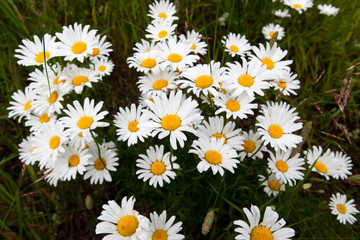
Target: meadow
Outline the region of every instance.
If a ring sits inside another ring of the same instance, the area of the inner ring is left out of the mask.
[[[186,134],[185,146],[174,149],[170,147],[168,138],[151,137],[130,147],[126,142],[117,140],[116,127],[113,122],[120,107],[124,108],[139,102],[139,90],[136,82],[142,74],[129,66],[126,60],[134,55],[134,45],[142,40],[152,19],[148,16],[150,0],[129,1],[119,0],[104,1],[70,0],[46,1],[28,1],[2,0],[0,4],[1,31],[0,62],[0,122],[1,126],[0,143],[0,239],[102,239],[103,235],[94,234],[104,204],[113,199],[119,204],[124,196],[136,198],[135,209],[145,216],[154,211],[160,213],[164,210],[183,224],[181,233],[188,239],[236,239],[234,220],[247,220],[243,208],[250,208],[251,204],[258,206],[263,214],[266,206],[273,206],[280,217],[285,219],[286,226],[295,229],[294,239],[360,239],[359,222],[341,224],[331,212],[328,205],[330,196],[337,192],[348,195],[360,210],[359,178],[360,139],[360,1],[344,0],[314,1],[314,6],[301,14],[290,8],[291,18],[278,18],[272,11],[285,8],[281,1],[215,0],[204,1],[182,0],[174,1],[178,18],[175,34],[179,35],[193,29],[202,34],[203,41],[207,43],[207,53],[198,60],[204,64],[215,60],[223,66],[228,62],[241,61],[227,54],[221,40],[229,33],[244,34],[251,45],[256,46],[267,42],[261,31],[264,26],[270,23],[280,24],[285,30],[285,37],[277,43],[280,48],[287,51],[286,60],[294,60],[290,67],[301,83],[296,95],[285,96],[278,91],[267,89],[264,95],[257,98],[259,105],[269,101],[285,101],[296,109],[305,129],[302,134],[304,140],[299,153],[316,146],[346,153],[352,160],[352,179],[327,179],[310,169],[310,165],[306,165],[303,179],[275,196],[268,196],[259,182],[258,174],[266,175],[267,153],[261,158],[246,157],[237,167],[234,174],[227,171],[221,176],[210,171],[199,173],[197,167],[200,158],[189,152],[192,142],[197,138],[192,134]],[[36,165],[23,165],[19,159],[18,144],[29,135],[29,129],[21,122],[8,117],[8,108],[13,92],[24,89],[28,83],[27,79],[33,67],[18,65],[14,55],[23,38],[33,40],[33,35],[42,36],[46,33],[52,35],[75,23],[88,25],[106,38],[112,45],[111,59],[115,65],[113,72],[91,88],[85,88],[81,94],[71,92],[62,105],[71,104],[75,99],[81,102],[87,97],[104,102],[102,109],[110,112],[103,120],[111,125],[95,132],[99,141],[104,138],[115,143],[120,165],[111,173],[112,181],[101,184],[92,184],[78,175],[76,180],[58,182],[56,187],[42,179],[43,173]],[[181,167],[176,170],[176,178],[162,187],[155,188],[138,178],[136,162],[140,153],[145,155],[145,150],[157,144],[163,144],[166,151],[177,157],[176,161]],[[259,108],[247,118],[235,120],[236,125],[246,131],[254,129]],[[341,9],[336,16],[320,15],[316,5],[329,3]],[[201,233],[202,225],[209,210],[214,210],[214,221],[206,236]],[[205,119],[215,115],[213,106],[200,103]],[[303,186],[307,183],[311,183],[310,189]],[[359,214],[354,216],[359,220]]]

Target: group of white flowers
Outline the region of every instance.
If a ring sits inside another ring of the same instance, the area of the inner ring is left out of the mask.
[[[136,159],[137,176],[156,188],[174,180],[181,163],[172,151],[185,147],[190,133],[196,137],[188,151],[199,158],[197,168],[200,173],[211,170],[214,175],[218,173],[223,176],[226,170],[236,175],[235,169],[247,158],[254,159],[268,157],[265,175],[259,175],[259,180],[268,196],[276,195],[285,190],[285,186],[292,187],[304,178],[304,172],[310,169],[329,179],[346,179],[351,175],[352,163],[350,157],[341,152],[325,151],[319,145],[304,151],[301,155],[293,150],[304,140],[296,132],[304,127],[295,108],[282,101],[259,104],[259,97],[273,87],[279,95],[296,95],[296,90],[300,88],[300,82],[290,68],[293,60],[285,60],[288,51],[280,49],[276,42],[251,46],[245,35],[230,33],[221,40],[225,51],[235,60],[225,64],[212,60],[206,64],[201,56],[207,54],[207,44],[201,34],[193,30],[179,35],[175,34],[177,17],[174,4],[166,0],[156,0],[150,6],[149,16],[153,19],[146,29],[145,39],[135,45],[133,56],[127,59],[130,68],[135,68],[141,75],[137,83],[141,95],[138,105],[132,103],[130,107],[120,108],[113,121],[119,141],[127,142],[129,147],[150,137],[168,140],[169,144],[151,146]],[[107,57],[111,51],[110,44],[87,27],[76,24],[63,28],[63,33],[56,33],[56,38],[46,34],[41,40],[35,35],[34,42],[24,40],[18,51],[19,64],[42,66],[42,70],[37,69],[29,75],[30,84],[22,91],[15,92],[11,103],[9,117],[26,117],[25,125],[30,127],[30,136],[19,145],[20,159],[26,164],[38,164],[40,169],[46,169],[46,179],[55,186],[58,180],[71,180],[82,174],[94,184],[112,180],[109,171],[117,171],[118,159],[114,143],[109,142],[97,143],[95,129],[110,125],[102,121],[109,112],[101,110],[103,103],[98,104],[86,97],[82,105],[77,99],[64,110],[62,105],[65,95],[74,91],[79,94],[83,92],[84,87],[100,81],[102,76],[110,74],[114,65]],[[96,234],[110,234],[103,239],[184,239],[183,235],[179,234],[181,223],[173,225],[175,217],[166,222],[166,210],[159,217],[156,212],[150,215],[151,221],[132,209],[136,200],[124,197],[120,207],[113,200],[103,206],[104,210],[98,219],[103,221],[96,226]],[[271,207],[266,208],[264,218],[260,224],[260,209],[251,205],[251,211],[243,209],[251,225],[241,220],[233,221],[239,227],[234,230],[240,234],[235,239],[257,239],[261,236],[271,239],[288,239],[296,234],[292,228],[283,228],[285,223]],[[352,215],[358,212],[351,201],[346,202],[346,196],[338,193],[331,198],[330,207],[342,223],[357,221]],[[63,67],[58,63],[51,63],[50,58],[61,56],[67,61],[77,59],[82,65],[90,59],[90,67],[81,67],[71,63]],[[311,1],[287,1],[283,3],[305,11]],[[237,126],[239,121],[244,122],[259,111],[254,125],[249,122],[247,132]],[[275,28],[268,34],[270,40],[276,32],[278,40],[285,36],[280,29]]]

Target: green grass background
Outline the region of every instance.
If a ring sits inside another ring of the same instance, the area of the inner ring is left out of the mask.
[[[95,228],[102,204],[113,199],[119,202],[123,196],[135,196],[137,200],[135,209],[148,216],[150,212],[167,210],[169,215],[176,215],[183,223],[182,233],[189,239],[235,239],[233,220],[245,219],[241,209],[254,204],[264,210],[267,205],[275,205],[279,215],[287,221],[287,226],[294,227],[297,239],[360,239],[359,223],[341,225],[331,213],[327,205],[331,194],[339,191],[359,201],[358,186],[353,186],[344,181],[328,181],[315,174],[309,174],[304,182],[312,182],[312,188],[305,192],[299,184],[274,198],[268,198],[258,183],[257,174],[265,174],[266,161],[246,159],[238,168],[235,174],[226,173],[224,178],[209,172],[200,175],[195,168],[199,160],[188,152],[190,145],[174,152],[182,168],[178,173],[176,180],[160,189],[154,189],[136,178],[135,159],[151,144],[166,144],[166,141],[149,140],[130,149],[123,142],[116,142],[119,150],[120,166],[117,172],[112,174],[113,182],[100,185],[92,185],[80,179],[68,182],[60,182],[55,189],[43,181],[35,183],[40,176],[37,167],[27,166],[25,175],[21,177],[21,163],[18,159],[17,146],[28,133],[23,124],[7,118],[7,107],[13,92],[26,87],[28,74],[34,69],[17,65],[14,52],[23,39],[62,31],[62,26],[67,26],[76,22],[89,25],[107,38],[113,45],[112,59],[116,66],[112,75],[91,89],[87,89],[80,98],[89,96],[105,102],[105,107],[110,113],[108,119],[109,123],[120,106],[128,106],[137,100],[139,94],[136,85],[138,74],[134,69],[129,69],[125,59],[133,54],[133,45],[145,36],[145,30],[150,21],[147,15],[149,0],[132,1],[118,0],[107,1],[73,0],[46,1],[46,12],[41,16],[36,15],[31,6],[31,1],[0,0],[0,78],[0,132],[0,223],[2,227],[0,238],[11,239],[101,239],[102,236],[95,236]],[[288,101],[294,107],[300,104],[298,111],[301,119],[313,122],[313,128],[305,146],[318,145],[338,150],[340,145],[352,158],[354,165],[353,174],[359,173],[359,99],[359,67],[344,71],[360,61],[360,1],[346,0],[314,1],[314,7],[301,14],[291,10],[292,18],[279,19],[272,14],[272,10],[285,7],[277,1],[214,0],[208,1],[182,0],[174,2],[178,8],[178,32],[183,33],[187,25],[189,30],[194,29],[207,37],[209,52],[202,61],[207,63],[212,59],[223,62],[234,61],[225,53],[220,41],[223,35],[231,32],[244,34],[252,45],[266,42],[261,32],[263,26],[271,22],[278,23],[285,28],[285,37],[279,44],[280,48],[288,50],[287,58],[294,61],[291,66],[301,82],[301,88],[295,97],[281,96],[278,100]],[[332,91],[339,94],[344,79],[352,78],[350,95],[343,115],[335,102]],[[201,236],[201,224],[208,210],[215,207],[215,222],[207,237]],[[315,6],[320,3],[331,3],[341,9],[336,17],[321,16]],[[110,140],[116,141],[115,127],[111,126],[103,132],[97,132]],[[347,127],[352,145],[346,139],[346,134],[337,127],[333,119]],[[225,26],[221,26],[216,20],[227,11],[230,15]],[[252,126],[256,118],[250,118],[248,122],[238,123],[246,131]],[[269,90],[263,100],[274,99],[278,93]],[[93,208],[86,207],[86,199],[91,199]],[[323,131],[344,139],[340,140],[322,133]],[[324,70],[322,78],[315,84],[316,80]],[[321,109],[322,115],[313,103]]]

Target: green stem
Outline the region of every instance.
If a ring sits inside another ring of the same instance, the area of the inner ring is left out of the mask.
[[[106,163],[104,161],[101,156],[101,150],[99,145],[98,142],[97,142],[95,137],[91,129],[89,129],[89,130],[94,141],[97,147],[98,153],[98,155],[99,159],[105,168],[106,169],[107,169],[106,167]]]

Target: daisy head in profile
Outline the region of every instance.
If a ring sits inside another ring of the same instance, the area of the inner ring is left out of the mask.
[[[228,35],[223,37],[223,40],[221,40],[222,43],[225,48],[225,52],[227,52],[233,57],[235,57],[236,55],[243,56],[247,55],[251,49],[251,45],[250,44],[244,35],[242,37],[240,34],[230,33]]]
[[[235,226],[236,225],[240,227],[235,228],[235,232],[241,233],[234,238],[237,240],[284,240],[289,239],[295,235],[295,231],[291,228],[285,228],[286,221],[282,218],[278,220],[279,216],[277,212],[273,211],[270,206],[266,207],[262,223],[260,220],[261,215],[259,209],[257,206],[251,205],[250,210],[246,208],[242,208],[250,224],[242,220],[238,220],[234,221]]]
[[[128,198],[124,197],[121,202],[120,206],[113,200],[108,201],[108,203],[103,205],[103,210],[98,218],[101,222],[96,225],[95,234],[108,234],[102,239],[137,240],[147,239],[147,232],[149,229],[149,220],[144,215],[140,215],[138,211],[134,210],[134,206],[136,199],[133,197]]]
[[[96,37],[96,31],[98,30],[93,30],[89,31],[90,25],[85,25],[83,28],[81,24],[76,23],[73,25],[69,25],[68,27],[64,26],[62,33],[56,33],[57,38],[61,41],[57,43],[59,49],[59,53],[66,58],[63,58],[67,61],[71,61],[76,58],[78,61],[83,62],[85,58],[87,58],[93,54],[94,48],[99,48],[98,44],[98,40]]]
[[[313,0],[284,0],[284,4],[287,5],[293,9],[294,9],[301,14],[302,12],[307,10],[307,9],[312,7],[313,5]]]
[[[167,212],[164,210],[159,216],[156,212],[150,213],[150,216],[149,239],[160,240],[165,240],[169,239],[174,240],[180,240],[185,238],[185,236],[179,233],[182,229],[181,224],[182,226],[182,222],[180,222],[174,223],[174,222],[176,218],[175,216],[171,216],[169,220],[167,220]]]
[[[345,225],[347,222],[351,224],[355,223],[357,220],[354,215],[360,212],[356,209],[356,206],[353,199],[347,201],[347,197],[345,194],[335,193],[337,194],[332,194],[329,205],[331,210],[332,215],[337,215],[337,220],[341,223]]]
[[[155,188],[158,186],[163,188],[163,182],[170,183],[171,179],[175,179],[176,173],[172,171],[181,167],[175,162],[177,160],[176,156],[171,156],[170,160],[170,152],[164,153],[164,146],[162,145],[160,146],[156,145],[155,148],[151,146],[150,148],[146,150],[146,155],[140,154],[138,159],[136,161],[136,166],[140,169],[135,172],[138,176],[138,179],[143,179],[144,182],[149,180],[149,185]]]
[[[18,121],[20,122],[23,117],[29,118],[30,115],[33,110],[33,102],[36,94],[34,90],[28,86],[25,89],[25,93],[20,90],[17,90],[19,91],[13,93],[11,97],[13,101],[10,101],[10,107],[6,108],[9,112],[8,117],[16,119],[15,118],[19,117]]]
[[[289,13],[289,9],[285,9],[283,10],[279,9],[275,11],[274,14],[276,16],[282,18],[291,17],[291,15]]]
[[[150,10],[148,16],[150,16],[152,19],[157,20],[171,21],[178,20],[178,18],[179,17],[175,16],[176,12],[175,5],[171,2],[168,0],[156,0],[151,4],[149,6]]]
[[[335,151],[334,154],[335,161],[337,165],[336,171],[333,173],[333,177],[336,179],[348,179],[348,177],[352,175],[351,171],[353,167],[352,161],[350,157],[346,154],[340,151]]]
[[[207,51],[207,43],[203,41],[202,40],[202,34],[199,33],[194,30],[191,31],[187,31],[186,35],[182,34],[181,36],[180,34],[180,41],[182,41],[186,43],[191,46],[192,47],[190,47],[193,53],[201,55],[205,55]]]
[[[282,40],[285,35],[285,32],[283,27],[282,27],[278,24],[271,23],[263,27],[262,31],[263,35],[264,33],[265,39],[269,40],[273,37],[276,32],[278,33],[276,40]]]
[[[316,7],[320,10],[320,14],[326,15],[329,16],[336,16],[338,14],[339,10],[340,9],[333,6],[330,4],[320,4]]]

